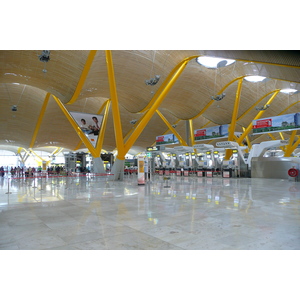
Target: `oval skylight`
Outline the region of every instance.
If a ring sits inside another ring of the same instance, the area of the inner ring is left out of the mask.
[[[281,89],[280,92],[284,93],[289,94],[297,92],[297,90],[295,89],[288,88],[284,89]]]
[[[246,79],[245,80],[249,81],[250,82],[259,82],[263,81],[266,77],[260,76],[248,76],[244,78]]]
[[[235,60],[223,58],[213,57],[205,56],[201,56],[196,59],[197,63],[198,63],[208,68],[218,68],[227,66],[234,63],[235,61]]]

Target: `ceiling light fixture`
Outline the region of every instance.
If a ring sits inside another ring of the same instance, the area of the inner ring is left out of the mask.
[[[41,55],[39,55],[39,60],[42,62],[48,62],[50,59],[50,50],[43,50]]]
[[[236,61],[235,60],[222,58],[205,56],[201,56],[196,58],[196,62],[206,67],[206,68],[210,68],[214,69],[227,66],[232,64]]]
[[[257,106],[256,109],[256,110],[261,111],[263,111],[270,107],[270,105],[266,104],[268,105],[260,106],[262,107]]]
[[[155,77],[148,80],[145,80],[146,85],[150,85],[152,86],[157,84],[160,78],[160,75],[155,75]]]
[[[222,94],[214,96],[211,96],[211,99],[216,101],[220,101],[224,98],[226,94],[224,93],[222,93]]]
[[[295,89],[287,88],[285,89],[281,89],[280,92],[287,94],[292,94],[298,91]]]
[[[246,76],[245,79],[246,81],[253,82],[260,82],[266,79],[266,77],[262,76],[255,76],[249,75],[251,76]]]

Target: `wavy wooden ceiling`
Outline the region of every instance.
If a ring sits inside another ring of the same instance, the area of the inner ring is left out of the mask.
[[[160,110],[172,125],[180,119],[176,129],[184,139],[186,135],[186,120],[195,117],[211,100],[211,96],[215,95],[222,87],[239,76],[252,75],[260,75],[268,77],[267,81],[259,83],[243,82],[238,116],[242,115],[256,101],[265,94],[274,90],[290,87],[300,90],[300,57],[298,51],[255,51],[185,50],[129,51],[117,50],[112,52],[117,90],[124,137],[133,126],[129,120],[138,119],[142,116],[139,112],[147,105],[163,81],[177,64],[187,57],[195,55],[207,55],[226,58],[239,59],[232,65],[218,69],[208,69],[198,64],[195,59],[191,60],[161,105]],[[49,92],[57,97],[65,104],[72,98],[90,51],[82,51],[52,50],[50,56],[50,61],[46,63],[41,62],[38,57],[42,51],[17,50],[11,51],[2,50],[0,54],[0,117],[1,121],[0,136],[0,149],[9,149],[20,147],[29,147],[46,93]],[[106,99],[110,98],[105,51],[98,50],[83,87],[76,102],[66,106],[69,111],[77,111],[89,113],[96,113]],[[76,148],[80,140],[56,103],[51,97],[33,148],[50,146],[61,147],[72,150]],[[199,117],[193,120],[194,129],[198,129],[208,123],[207,127],[230,123],[237,87],[236,81],[225,90],[226,96],[222,101],[216,101]],[[299,93],[291,95],[279,93],[262,117],[276,116],[291,104],[297,103],[284,113],[300,112]],[[156,113],[136,142],[134,146],[143,149],[155,142],[155,137],[164,133],[168,128]],[[115,139],[111,111],[102,148],[111,151],[115,148]],[[240,131],[251,122],[259,111],[253,109],[238,121],[236,130]],[[160,81],[154,86],[145,85],[145,80],[152,78],[156,75],[161,75]],[[264,105],[272,95],[262,99],[259,105]],[[12,105],[18,105],[17,113],[11,110]],[[268,135],[261,135],[259,141],[268,139]]]

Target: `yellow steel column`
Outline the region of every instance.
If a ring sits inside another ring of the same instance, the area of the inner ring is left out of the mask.
[[[266,97],[271,94],[275,92],[277,90],[273,91],[272,91],[263,96],[258,100],[248,109],[237,119],[237,122],[242,119],[245,115],[254,109],[258,104],[260,102]]]
[[[235,81],[243,79],[246,76],[242,76],[238,77],[234,79],[225,85],[218,93],[218,95],[222,94],[228,86],[235,82]],[[197,115],[191,118],[192,119],[198,118],[201,115],[213,104],[215,100],[211,100]]]
[[[248,149],[246,149],[247,154],[249,151],[249,149],[253,148],[252,147],[252,145],[248,135],[246,135],[245,139],[246,137],[246,140]],[[244,132],[245,130],[244,126],[243,128],[242,126],[243,130]]]
[[[178,119],[175,123],[174,121],[174,125],[178,124],[181,120],[182,119]],[[167,129],[162,135],[163,135],[167,134],[170,130],[171,129]],[[156,142],[155,142],[150,145],[153,146],[154,146]],[[184,141],[183,139],[184,143],[187,143]]]
[[[74,151],[78,150],[80,147],[82,143],[82,141],[80,140],[76,147],[75,146]]]
[[[284,157],[290,157],[290,156],[297,147],[298,146],[300,142],[300,138],[298,138],[296,142],[287,150],[286,151],[284,155]]]
[[[54,98],[58,105],[61,109],[72,126],[82,141],[94,157],[97,157],[93,146],[83,132],[79,126],[75,121],[68,111],[61,102],[56,96],[52,95],[53,99]]]
[[[233,139],[237,117],[238,112],[239,108],[240,99],[241,91],[242,86],[243,78],[239,80],[238,85],[234,107],[232,115],[231,123],[229,127],[228,141],[232,141]]]
[[[235,103],[232,115],[231,123],[229,127],[228,141],[233,141],[234,134],[238,111],[239,109],[240,98],[242,85],[243,81],[243,78],[239,79],[236,95]],[[232,153],[232,150],[228,149],[226,151],[225,158],[223,159],[227,160],[229,159]]]
[[[298,101],[296,102],[292,104],[291,104],[287,107],[280,113],[277,115],[282,115],[283,114],[290,108],[298,103],[300,103],[300,101]]]
[[[239,138],[237,142],[240,144],[243,140],[248,134],[252,129],[252,121],[248,126],[244,132]],[[271,104],[274,99],[276,96],[280,91],[281,90],[276,90],[269,100],[267,101],[266,105],[267,105]],[[260,111],[253,120],[257,120],[258,119],[264,114],[265,110],[261,111]]]
[[[271,137],[272,140],[276,140],[276,138],[270,133],[267,134]]]
[[[99,114],[103,111],[102,110],[107,108],[107,106],[108,102],[110,106],[111,100],[112,99],[107,99],[102,105],[98,111],[97,114]]]
[[[124,152],[124,144],[122,132],[122,128],[119,109],[117,93],[114,72],[112,57],[112,54],[110,50],[105,50],[106,55],[106,59],[108,74],[109,83],[110,89],[110,93],[112,104],[112,110],[114,126],[115,137],[116,139],[116,144],[118,153],[117,158],[124,160],[126,152],[125,150]]]
[[[125,155],[127,153],[139,136],[161,103],[164,99],[167,94],[178,78],[183,71],[189,60],[185,60],[181,65],[179,69],[177,70],[172,78],[160,95],[157,98],[157,99],[141,119],[137,126],[135,130],[131,135],[125,144],[124,151]]]
[[[156,110],[156,112],[161,118],[171,131],[177,138],[178,139],[180,144],[186,146],[187,146],[187,144],[182,138],[179,134],[166,119],[163,115],[159,110]]]
[[[37,157],[41,162],[46,161],[41,157],[35,152],[31,149],[30,148],[30,153]]]
[[[189,57],[180,62],[179,64],[175,66],[167,77],[163,82],[151,100],[144,109],[143,109],[138,113],[142,113],[146,111],[152,107],[161,93],[162,93],[170,81],[176,73],[177,72],[180,67],[181,69],[182,64],[185,64],[191,60],[198,57],[199,56],[193,56]]]
[[[190,140],[191,146],[194,146],[195,142],[194,137],[194,130],[193,123],[193,119],[189,119],[189,123],[190,135]]]
[[[24,157],[21,152],[23,149],[26,150],[24,148],[20,147],[18,149],[18,153],[20,157],[23,164],[25,163],[24,159],[26,154],[26,152],[24,153]]]
[[[272,140],[276,140],[276,138],[274,137],[275,136],[270,133],[267,134],[271,137]],[[280,146],[281,150],[285,152],[285,147],[287,146]],[[284,139],[281,135],[282,140],[284,140]],[[278,133],[281,134],[281,132]]]
[[[29,146],[29,148],[32,148],[34,145],[36,138],[38,132],[42,121],[43,119],[44,114],[50,97],[50,93],[47,93],[45,98],[44,101],[43,105],[41,109],[39,117],[36,125],[35,128],[31,142]]]
[[[111,101],[107,101],[102,122],[101,129],[99,133],[96,147],[95,152],[96,150],[96,156],[99,157],[101,153],[104,137],[107,123],[109,110],[110,108]]]
[[[78,83],[74,93],[72,97],[68,103],[65,104],[73,104],[77,99],[81,91],[88,74],[91,66],[93,62],[95,56],[97,52],[97,50],[91,50],[89,54],[85,65]]]
[[[293,151],[289,150],[292,149],[294,140],[297,132],[297,130],[293,130],[289,140],[289,144],[287,145],[286,145],[284,157],[289,157]]]

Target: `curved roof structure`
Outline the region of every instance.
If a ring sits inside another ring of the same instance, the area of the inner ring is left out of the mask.
[[[72,151],[86,149],[78,134],[55,99],[55,96],[68,111],[73,111],[94,114],[100,113],[107,100],[115,97],[118,101],[120,120],[119,127],[115,129],[114,114],[116,107],[111,105],[108,113],[102,148],[110,152],[116,149],[116,133],[126,140],[134,130],[138,123],[134,124],[134,120],[140,120],[147,111],[156,103],[155,99],[162,94],[161,103],[147,122],[145,127],[130,146],[130,152],[136,153],[155,143],[156,136],[171,133],[170,126],[186,141],[188,123],[193,129],[235,123],[235,132],[243,132],[260,113],[261,118],[300,112],[300,65],[299,51],[193,50],[120,50],[110,51],[114,76],[110,76],[108,71],[107,52],[102,50],[95,51],[79,50],[51,50],[48,62],[40,58],[44,50],[1,50],[0,55],[0,117],[1,121],[0,134],[0,149],[4,149],[17,151],[18,148],[47,149],[51,152],[58,146]],[[220,57],[224,61],[216,68],[210,68],[198,63],[196,58],[205,56]],[[250,142],[259,142],[272,138],[278,139],[291,137],[288,131],[281,134],[273,132],[273,137],[267,134],[249,136]],[[246,81],[245,76],[266,76],[266,80],[259,82]],[[169,79],[178,71],[177,67],[187,60],[178,77],[168,86]],[[212,98],[225,92],[225,97],[218,102]],[[160,78],[156,84],[149,84],[149,80],[154,79],[157,74]],[[226,67],[223,62],[229,59],[236,61]],[[292,93],[279,92],[287,88],[297,90]],[[116,95],[112,95],[112,80],[115,84]],[[237,102],[237,90],[240,94]],[[16,105],[16,112],[11,108]]]

